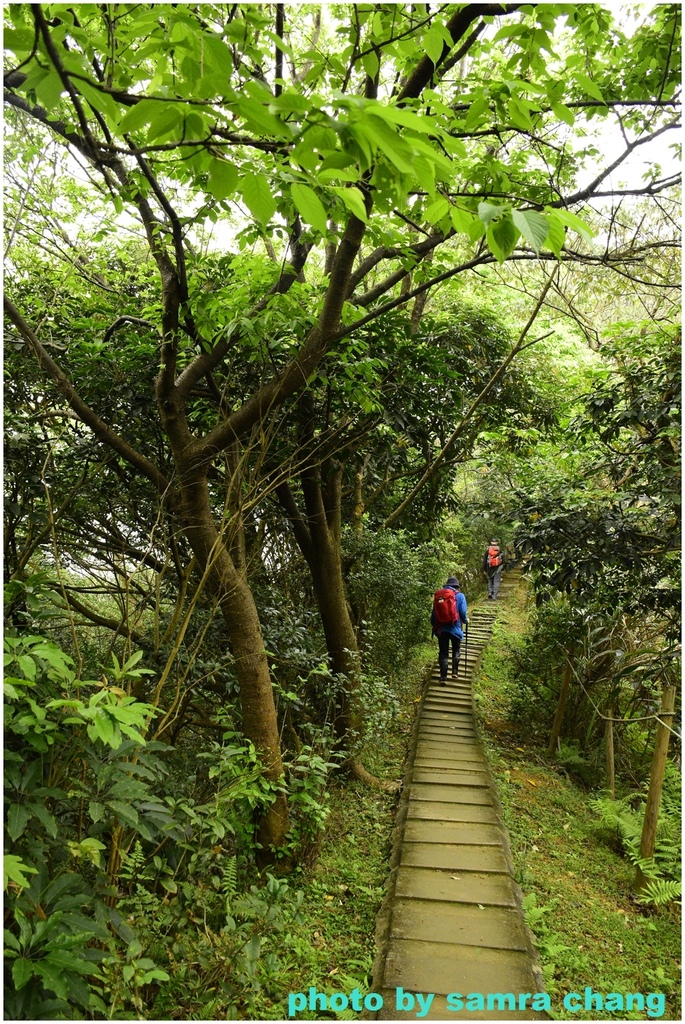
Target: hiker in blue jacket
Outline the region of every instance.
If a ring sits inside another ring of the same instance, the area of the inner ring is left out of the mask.
[[[457,621],[451,624],[445,624],[437,622],[435,611],[432,611],[431,616],[432,633],[438,637],[439,654],[440,683],[446,683],[448,672],[450,642],[452,647],[452,680],[457,678],[463,632],[462,627],[468,624],[467,602],[465,596],[461,591],[459,582],[456,577],[450,576],[445,583],[445,589],[449,588],[455,592],[456,603],[458,615]]]

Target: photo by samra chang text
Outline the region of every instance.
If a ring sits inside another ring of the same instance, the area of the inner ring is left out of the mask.
[[[311,986],[307,992],[290,992],[288,998],[288,1017],[295,1020],[304,1011],[328,1011],[341,1012],[346,1010],[375,1012],[385,1008],[421,1019],[427,1016],[435,998],[435,993],[410,992],[398,987],[391,996],[374,992],[362,993],[357,987],[349,992],[324,993]],[[593,1011],[643,1013],[649,1019],[659,1019],[665,1014],[666,996],[661,993],[601,993],[588,986],[581,992],[569,992],[558,1000],[565,1011],[572,1013]],[[446,1012],[495,1010],[499,1011],[527,1009],[549,1013],[554,1009],[551,998],[547,993],[453,993],[446,994]]]

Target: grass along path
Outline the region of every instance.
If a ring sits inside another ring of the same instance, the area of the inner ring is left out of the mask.
[[[308,993],[311,985],[324,994],[349,993],[357,987],[363,995],[369,990],[375,951],[374,935],[377,914],[384,896],[398,799],[398,793],[379,792],[355,780],[334,783],[330,791],[330,813],[311,863],[288,877],[289,885],[303,893],[298,923],[290,926],[268,943],[278,955],[278,976],[263,985],[252,1010],[253,1019],[288,1020],[288,993],[297,992]],[[388,711],[387,728],[370,735],[362,760],[367,769],[382,778],[399,781],[403,775],[405,759],[430,649],[427,644],[412,669],[396,684],[398,699],[395,708]],[[297,1020],[356,1019],[362,1015],[351,1010],[304,1010],[297,1013]]]
[[[474,687],[482,732],[509,831],[517,878],[524,894],[528,921],[537,941],[554,1019],[591,1020],[680,1020],[681,928],[679,908],[644,909],[631,900],[632,865],[617,852],[611,833],[601,825],[589,805],[590,794],[573,783],[544,755],[547,737],[524,735],[508,722],[508,704],[515,690],[509,654],[525,629],[527,616],[525,588],[521,588],[502,609]],[[657,999],[641,1010],[594,1008],[572,1012],[563,1008],[564,995],[574,992],[584,995],[586,986],[598,993],[664,993],[663,1013]]]

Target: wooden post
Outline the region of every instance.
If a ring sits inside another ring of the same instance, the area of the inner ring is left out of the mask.
[[[655,840],[670,734],[675,704],[676,688],[673,684],[664,687],[656,732],[654,753],[640,846],[640,859],[649,859],[653,857],[655,846]],[[638,865],[634,884],[634,888],[638,893],[644,890],[649,881]]]
[[[558,739],[560,734],[564,711],[568,696],[572,674],[572,664],[570,656],[565,667],[552,730],[547,751],[548,756],[553,756],[555,752]]]
[[[613,701],[609,706],[608,717],[606,721],[605,736],[606,770],[606,788],[611,799],[615,800],[615,769],[614,746],[614,733],[613,728],[614,706]]]

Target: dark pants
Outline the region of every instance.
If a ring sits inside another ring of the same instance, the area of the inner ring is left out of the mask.
[[[450,641],[452,648],[452,674],[456,675],[458,671],[458,667],[460,655],[461,638],[445,632],[438,635],[439,649],[439,657],[440,679],[446,679],[448,673]]]

